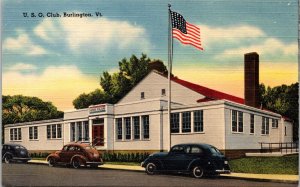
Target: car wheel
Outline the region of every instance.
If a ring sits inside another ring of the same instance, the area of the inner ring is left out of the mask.
[[[155,174],[155,173],[157,169],[156,165],[153,163],[148,163],[146,166],[146,173],[149,175],[151,175]]]
[[[81,163],[80,165],[80,160],[78,159],[73,159],[72,162],[72,167],[76,169],[80,167]]]
[[[8,163],[6,164],[11,163],[12,157],[11,155],[6,155],[4,158],[5,163]]]
[[[204,176],[204,172],[202,168],[203,167],[197,166],[193,168],[192,173],[195,178],[202,178]]]
[[[50,167],[54,167],[56,164],[56,163],[55,159],[51,157],[51,158],[48,159],[48,164]]]

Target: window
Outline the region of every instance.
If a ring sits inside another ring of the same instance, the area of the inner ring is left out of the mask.
[[[171,151],[173,153],[184,153],[184,147],[179,145],[178,146],[174,146]]]
[[[237,111],[236,110],[232,110],[232,132],[243,132],[243,112]]]
[[[149,131],[149,116],[147,115],[143,116],[142,117],[143,132],[143,137],[144,139],[148,139],[150,138]]]
[[[13,141],[22,140],[21,128],[14,128],[10,129],[10,140]]]
[[[171,129],[171,133],[179,133],[179,113],[171,113],[171,117],[170,121],[171,125],[170,123]]]
[[[131,139],[131,118],[130,117],[126,117],[125,120],[125,130],[126,128],[125,133],[125,138],[128,139],[126,140]]]
[[[285,136],[287,136],[287,127],[285,125]]]
[[[254,114],[250,114],[250,134],[254,134]]]
[[[70,128],[70,140],[71,142],[80,141],[88,141],[89,139],[89,125],[88,121],[81,121],[77,122],[72,122]],[[61,129],[61,127],[58,127],[58,129]],[[57,138],[62,138],[58,136]]]
[[[76,122],[77,132],[77,139],[78,141],[82,141],[82,122]]]
[[[47,125],[47,139],[58,139],[62,138],[62,125],[60,124],[53,124],[51,125]]]
[[[36,126],[32,127],[29,127],[29,140],[37,140],[38,138],[38,127]]]
[[[88,141],[89,139],[89,126],[88,121],[84,121],[83,124],[83,140]]]
[[[164,89],[161,90],[161,95],[164,96],[166,95],[166,90]]]
[[[203,154],[203,150],[196,146],[192,146],[190,152],[192,154]]]
[[[122,140],[122,118],[117,118],[116,121],[117,137],[118,140]]]
[[[272,119],[272,128],[278,128],[278,120],[276,119]]]
[[[261,134],[264,135],[268,135],[269,133],[269,118],[265,117],[262,117],[262,127]]]
[[[182,132],[191,132],[191,112],[183,112],[182,115]]]
[[[196,110],[198,111],[194,111],[194,132],[203,132],[203,111],[201,110]]]
[[[140,117],[139,116],[135,116],[134,118],[133,116],[134,130],[134,139],[140,139]]]
[[[141,99],[145,99],[145,93],[143,92],[141,92]]]
[[[49,125],[47,125],[47,139],[50,139],[51,137],[51,126]]]
[[[53,132],[51,134],[52,138],[56,138],[56,131],[57,133],[56,125],[55,124],[51,126],[52,130],[51,132]]]
[[[70,128],[70,133],[71,137],[70,141],[73,142],[75,141],[75,124],[76,123],[72,122]]]

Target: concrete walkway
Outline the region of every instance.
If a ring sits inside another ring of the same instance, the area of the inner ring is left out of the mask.
[[[299,179],[299,176],[297,175],[293,175],[273,174],[261,174],[241,173],[232,173],[230,174],[221,174],[222,177],[251,180],[262,181],[282,182],[285,183],[298,183]],[[124,170],[131,171],[143,172],[146,170],[140,166],[119,165],[117,165],[109,164],[106,164],[99,166],[99,168],[108,169]],[[41,160],[32,160],[27,163],[34,164],[49,164],[45,161]]]

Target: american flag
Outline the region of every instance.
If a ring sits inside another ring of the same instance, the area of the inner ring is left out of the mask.
[[[200,28],[194,25],[187,22],[186,21],[181,14],[180,14],[176,12],[170,11],[171,15],[172,28],[172,32],[173,38],[175,38],[179,40],[182,44],[191,45],[200,50],[203,50],[203,48],[201,44],[200,35]]]

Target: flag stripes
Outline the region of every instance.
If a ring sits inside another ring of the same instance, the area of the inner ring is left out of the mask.
[[[183,44],[187,45],[191,45],[200,50],[204,50],[203,49],[201,42],[200,33],[200,28],[196,26],[185,21],[185,20],[182,15],[179,14],[171,11],[172,31],[172,37],[177,39]]]

